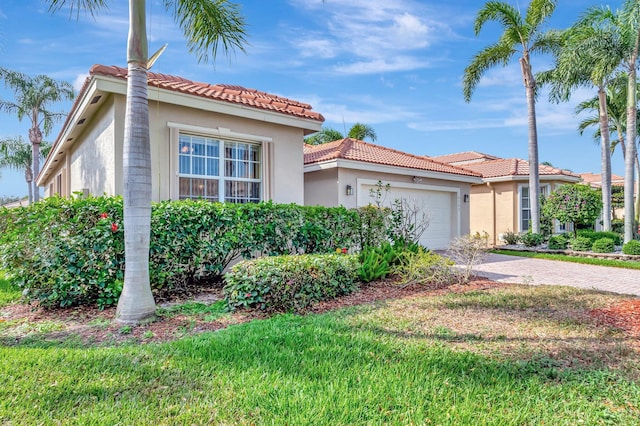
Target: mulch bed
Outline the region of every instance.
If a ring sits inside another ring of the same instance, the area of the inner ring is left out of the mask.
[[[202,316],[177,314],[160,316],[156,321],[133,327],[125,327],[114,322],[115,308],[100,310],[90,307],[78,307],[69,309],[43,310],[36,305],[14,304],[0,309],[0,321],[19,321],[31,324],[41,322],[55,322],[64,324],[63,331],[43,333],[34,337],[50,341],[62,341],[70,337],[79,338],[82,343],[96,345],[109,345],[127,342],[147,343],[169,341],[188,335],[192,335],[207,331],[216,331],[231,325],[268,317],[264,313],[252,311],[238,311],[215,321],[206,321]],[[422,295],[426,296],[482,290],[504,287],[509,285],[482,278],[478,278],[465,285],[453,285],[440,288],[420,285],[401,286],[393,280],[381,280],[362,287],[360,291],[346,296],[318,303],[308,309],[306,313],[321,313],[345,307],[373,303],[379,301]],[[589,314],[601,323],[621,329],[635,338],[640,338],[640,300],[626,300],[604,308],[592,310]],[[10,345],[19,343],[35,335],[26,333],[9,337],[0,337],[0,344]],[[222,298],[222,291],[208,292],[196,296],[194,300],[209,303]],[[172,301],[177,303],[186,301]]]

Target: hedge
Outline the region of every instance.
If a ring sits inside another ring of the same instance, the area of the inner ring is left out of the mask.
[[[331,208],[267,203],[253,204],[229,204],[185,200],[154,203],[152,207],[150,253],[150,278],[154,293],[171,295],[189,286],[221,280],[223,271],[234,258],[251,256],[334,252],[337,247],[358,250],[364,239],[375,240],[385,235],[383,220],[362,222],[362,211],[339,207]],[[28,291],[27,298],[40,301],[45,307],[93,304],[103,307],[116,303],[121,289],[124,269],[124,235],[122,227],[122,199],[118,197],[94,197],[67,199],[52,197],[27,207],[0,210],[0,269],[4,269],[13,280]]]
[[[357,270],[359,263],[356,255],[326,254],[324,255],[305,255],[264,257],[240,262],[232,267],[230,272],[226,274],[224,291],[226,300],[229,308],[248,307],[256,308],[270,312],[301,311],[313,303],[351,293],[358,288]]]

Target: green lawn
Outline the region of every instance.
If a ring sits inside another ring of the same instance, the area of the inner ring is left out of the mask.
[[[0,271],[0,307],[4,306],[19,299],[21,297],[21,293],[19,289],[9,283],[2,271]]]
[[[492,253],[522,257],[546,259],[563,261],[576,263],[596,265],[640,270],[640,262],[636,261],[621,260],[609,259],[589,258],[573,256],[561,254],[541,253],[525,251],[505,250],[495,249],[497,250],[491,250]]]
[[[507,286],[503,288],[417,297],[355,307],[320,315],[285,315],[233,325],[221,331],[204,333],[167,343],[97,347],[81,345],[70,336],[52,339],[31,339],[17,345],[0,334],[0,424],[151,424],[155,425],[214,424],[367,425],[371,424],[512,425],[640,424],[640,356],[631,347],[633,340],[619,331],[599,325],[586,313],[624,299],[620,296],[560,287]],[[203,311],[190,306],[173,312]]]

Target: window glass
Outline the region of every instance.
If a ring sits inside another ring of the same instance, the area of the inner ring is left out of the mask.
[[[222,141],[205,137],[180,134],[178,151],[179,187],[179,199],[198,198],[236,203],[257,202],[262,200],[261,187],[261,146],[256,144],[227,141]],[[220,153],[224,153],[222,159]]]

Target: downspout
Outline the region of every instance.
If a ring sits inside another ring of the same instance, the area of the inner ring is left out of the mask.
[[[497,231],[496,208],[496,198],[495,189],[490,182],[486,182],[487,186],[491,189],[491,194],[492,202],[491,200],[492,210],[492,232],[493,246],[495,247],[497,244]]]

